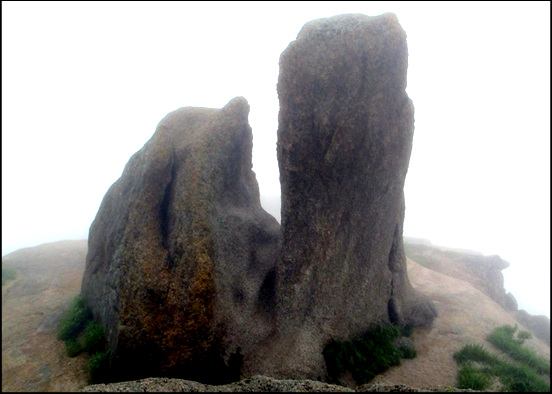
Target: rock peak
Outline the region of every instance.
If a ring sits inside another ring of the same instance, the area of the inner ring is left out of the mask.
[[[350,34],[353,30],[362,29],[368,24],[378,25],[382,31],[388,34],[393,30],[402,30],[397,17],[394,13],[389,12],[376,16],[368,16],[364,14],[358,13],[341,14],[330,17],[316,19],[305,24],[298,34],[297,39],[317,35],[326,38],[343,34]]]

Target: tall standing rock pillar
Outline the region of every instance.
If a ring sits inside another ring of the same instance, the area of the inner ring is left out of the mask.
[[[430,302],[412,288],[408,280],[402,240],[404,213],[404,183],[411,153],[414,125],[414,107],[406,92],[408,53],[405,33],[394,14],[371,17],[360,14],[348,14],[313,21],[305,25],[296,38],[281,55],[278,88],[280,107],[277,149],[282,195],[283,252],[278,270],[279,328],[283,337],[298,338],[288,351],[288,371],[297,371],[297,375],[318,377],[322,346],[330,338],[346,339],[359,334],[379,323],[423,325],[432,321],[436,313]]]

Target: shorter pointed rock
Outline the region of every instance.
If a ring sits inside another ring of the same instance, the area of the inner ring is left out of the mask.
[[[252,133],[248,121],[249,106],[245,98],[237,97],[221,109],[183,107],[170,113],[160,122],[154,135],[129,161],[121,177],[109,190],[90,229],[88,254],[81,292],[106,331],[113,370],[121,379],[161,375],[176,375],[214,384],[239,378],[239,358],[271,331],[271,305],[274,297],[274,271],[280,245],[280,231],[278,222],[261,208],[258,186],[252,167]]]

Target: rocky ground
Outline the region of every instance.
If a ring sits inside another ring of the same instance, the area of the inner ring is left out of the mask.
[[[178,379],[160,378],[150,378],[137,381],[125,382],[107,385],[96,385],[88,386],[81,391],[86,392],[146,392],[153,391],[176,392],[367,392],[415,392],[438,391],[469,392],[473,390],[463,390],[443,386],[418,389],[402,385],[365,384],[354,389],[341,386],[310,380],[279,380],[264,376],[257,376],[234,383],[220,386],[205,385],[196,382]]]
[[[426,294],[434,301],[439,313],[431,327],[415,329],[412,336],[418,355],[414,360],[403,360],[402,364],[378,376],[368,385],[346,387],[311,381],[278,380],[266,377],[256,377],[223,386],[210,386],[178,379],[154,378],[108,385],[87,386],[86,356],[71,358],[66,356],[63,342],[56,339],[56,327],[60,316],[80,289],[87,246],[86,241],[63,241],[20,250],[4,257],[1,264],[14,267],[18,272],[18,277],[2,288],[2,391],[254,391],[447,391],[454,385],[457,367],[451,355],[466,344],[476,342],[495,352],[484,338],[495,327],[505,324],[517,325],[524,329],[515,319],[514,312],[509,312],[467,282],[425,268],[411,260],[407,260],[409,277],[414,287]],[[550,359],[550,346],[534,338],[526,343],[541,356]]]

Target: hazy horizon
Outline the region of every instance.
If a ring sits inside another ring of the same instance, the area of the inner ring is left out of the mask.
[[[128,159],[151,138],[160,120],[168,113],[185,106],[221,108],[233,98],[242,95],[250,104],[249,122],[253,131],[253,164],[265,208],[275,213],[280,191],[276,149],[278,110],[277,84],[279,56],[309,20],[346,13],[376,15],[394,11],[407,35],[409,62],[407,92],[415,106],[414,142],[405,187],[406,210],[403,235],[430,240],[434,245],[473,250],[488,255],[497,254],[512,265],[503,271],[506,290],[514,294],[521,310],[550,316],[550,2],[383,2],[303,2],[99,2],[2,2],[2,256],[22,248],[60,240],[85,239],[107,189],[119,178]]]

